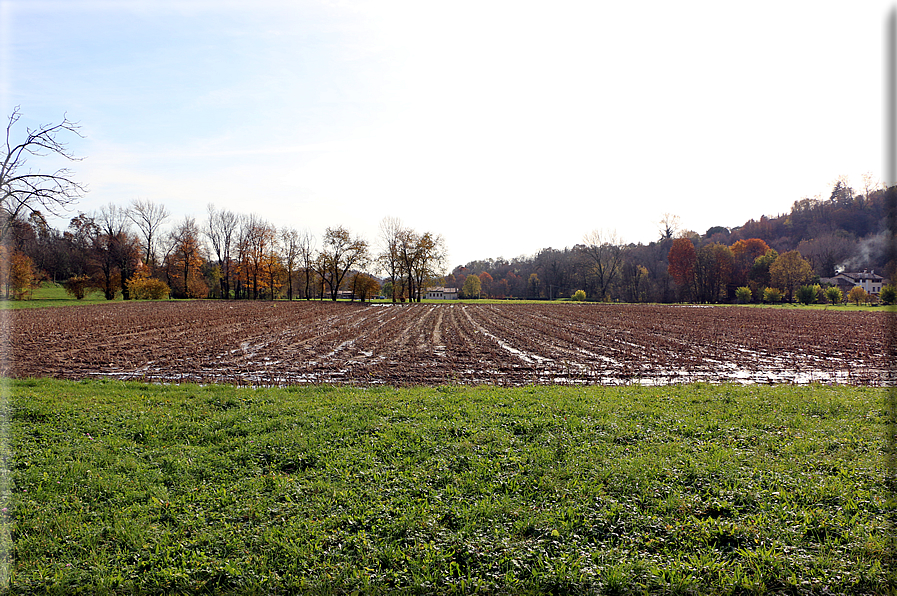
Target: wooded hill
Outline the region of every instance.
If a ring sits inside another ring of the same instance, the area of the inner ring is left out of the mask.
[[[473,261],[455,269],[446,280],[446,285],[462,285],[466,276],[472,273],[481,276],[483,296],[555,299],[570,296],[578,289],[585,290],[590,300],[611,299],[632,302],[665,302],[694,299],[683,285],[676,283],[669,271],[669,256],[675,237],[689,238],[697,251],[711,246],[735,248],[739,241],[758,239],[780,254],[795,250],[812,265],[815,279],[832,276],[839,270],[853,271],[874,270],[894,283],[897,265],[889,222],[894,222],[896,188],[868,188],[860,195],[842,179],[838,179],[828,198],[803,199],[795,201],[789,213],[772,217],[764,216],[733,228],[714,226],[701,234],[679,228],[678,218],[667,216],[660,222],[658,239],[648,244],[621,245],[610,235],[594,235],[571,248],[546,248],[533,255],[507,260],[502,258]],[[731,279],[736,271],[729,271],[730,280],[722,280],[719,295],[706,299],[711,302],[732,298],[732,283],[746,280]],[[729,266],[737,270],[737,262]]]

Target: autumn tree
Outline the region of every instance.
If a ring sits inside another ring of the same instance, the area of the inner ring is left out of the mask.
[[[486,297],[492,297],[492,288],[494,280],[492,276],[487,272],[484,271],[479,274],[479,276],[481,283],[481,294]]]
[[[377,294],[380,290],[380,283],[372,276],[362,272],[357,272],[352,276],[351,285],[353,300],[356,296],[363,303]]]
[[[851,289],[848,295],[848,300],[858,306],[869,301],[869,296],[865,289],[860,286],[856,286]]]
[[[686,293],[690,294],[693,290],[695,281],[695,269],[697,257],[697,252],[692,242],[689,238],[682,237],[674,239],[668,257],[668,273],[678,285],[685,289]]]
[[[413,292],[416,301],[420,302],[426,286],[434,280],[442,275],[447,254],[443,237],[427,232],[418,237],[417,243],[414,249],[415,256],[412,262]]]
[[[443,275],[447,253],[443,237],[429,232],[420,234],[409,228],[401,227],[397,220],[386,221],[387,229],[381,233],[390,241],[385,240],[378,261],[382,270],[387,273],[387,279],[391,284],[394,298],[402,300],[406,293],[409,300],[420,302],[424,287],[434,279]]]
[[[6,143],[0,151],[0,243],[4,242],[12,222],[38,209],[57,216],[69,205],[81,197],[86,189],[74,180],[70,170],[63,168],[48,174],[26,166],[29,157],[57,156],[69,161],[78,161],[60,139],[61,135],[69,133],[81,137],[78,125],[64,117],[60,123],[40,125],[36,129],[27,128],[21,141],[15,142],[13,129],[21,118],[20,107],[15,107],[9,118],[6,130]]]
[[[138,300],[157,300],[166,297],[170,292],[170,288],[162,280],[151,277],[151,272],[148,265],[142,264],[135,272],[128,282],[128,289],[133,299]]]
[[[826,298],[829,303],[834,305],[839,304],[843,302],[843,293],[841,289],[837,287],[834,286],[826,288],[825,293]]]
[[[729,247],[733,256],[733,260],[732,283],[743,286],[747,284],[754,261],[760,256],[764,255],[770,248],[766,242],[759,238],[739,239]]]
[[[467,276],[462,289],[463,298],[479,298],[481,289],[481,281],[478,276],[471,274]]]
[[[715,303],[719,301],[721,292],[724,292],[730,280],[733,267],[734,258],[730,249],[722,243],[712,243],[702,247],[696,251],[695,270],[694,280],[697,300],[701,302]]]
[[[6,289],[6,296],[10,297],[10,290],[15,300],[23,300],[38,284],[38,277],[33,265],[32,259],[26,255],[18,251],[14,251],[9,260],[8,267],[8,283]]]
[[[332,301],[336,301],[342,283],[350,269],[364,267],[369,259],[368,243],[359,236],[353,237],[349,230],[341,226],[336,228],[327,228],[324,236],[322,249],[319,258],[319,271],[323,281],[328,287]]]
[[[166,261],[166,268],[169,273],[169,277],[174,283],[169,285],[174,296],[180,298],[200,298],[206,296],[208,289],[202,279],[200,269],[204,260],[200,238],[200,232],[193,217],[185,216],[184,220],[171,232],[169,237],[170,249]]]
[[[778,257],[778,252],[770,248],[762,255],[756,258],[753,263],[749,275],[749,285],[753,291],[757,291],[770,285],[771,281],[770,272],[771,267]]]
[[[786,301],[791,301],[797,288],[811,281],[813,277],[813,269],[810,263],[799,254],[798,250],[792,250],[778,256],[769,269],[771,285],[784,291]]]

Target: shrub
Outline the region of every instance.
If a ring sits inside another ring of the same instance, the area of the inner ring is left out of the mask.
[[[867,292],[860,286],[856,286],[851,289],[848,295],[848,300],[855,303],[858,306],[863,303],[868,302],[869,296]]]
[[[776,303],[781,302],[782,298],[782,292],[777,288],[767,287],[763,293],[763,298],[764,302],[771,303]]]
[[[750,288],[745,286],[743,286],[736,289],[735,296],[738,303],[742,304],[750,302],[752,299],[752,292]]]
[[[894,286],[889,284],[882,287],[880,293],[879,297],[882,303],[886,305],[894,304],[897,300],[897,288]]]
[[[586,300],[586,293],[582,290],[580,289],[575,292],[572,297],[572,300],[581,302]]]
[[[86,290],[94,286],[91,277],[84,275],[79,276],[74,276],[63,282],[66,293],[72,296],[78,300],[82,300],[85,296]]]
[[[825,290],[825,295],[829,303],[834,304],[840,304],[843,300],[843,292],[837,287],[830,287]]]
[[[818,290],[818,286],[814,285],[804,285],[799,287],[796,293],[796,297],[799,303],[806,305],[817,303]]]
[[[149,271],[144,267],[136,272],[132,278],[127,281],[128,290],[132,298],[138,300],[156,300],[164,298],[168,296],[170,289],[164,282],[158,279],[149,277]]]

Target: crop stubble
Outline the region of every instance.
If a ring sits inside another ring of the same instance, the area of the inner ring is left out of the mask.
[[[52,377],[74,379],[102,377],[156,381],[219,382],[264,385],[285,385],[307,383],[407,384],[484,383],[505,385],[542,384],[660,384],[695,381],[778,382],[827,382],[876,385],[887,383],[889,363],[884,350],[888,313],[646,305],[423,304],[369,305],[342,303],[197,301],[140,303],[11,311],[10,359],[2,373],[13,377]]]

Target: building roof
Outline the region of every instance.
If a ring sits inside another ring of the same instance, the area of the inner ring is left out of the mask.
[[[870,272],[864,270],[863,272],[841,272],[835,277],[843,277],[851,280],[855,282],[866,281],[871,281],[875,282],[882,281],[883,277],[874,273],[874,270]]]

